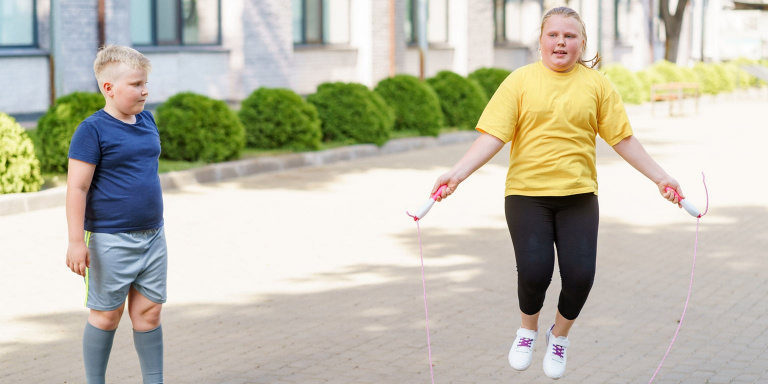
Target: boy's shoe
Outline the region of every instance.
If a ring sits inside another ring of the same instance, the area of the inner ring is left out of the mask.
[[[514,343],[510,350],[508,359],[510,364],[514,369],[522,371],[526,369],[531,365],[533,349],[538,333],[538,332],[522,328],[518,329]]]
[[[547,377],[554,379],[558,379],[563,376],[566,366],[566,349],[568,348],[569,344],[567,337],[554,337],[552,334],[553,325],[547,333],[547,349],[543,363],[543,369]]]

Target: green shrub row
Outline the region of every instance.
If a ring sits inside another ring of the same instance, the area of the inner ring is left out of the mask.
[[[624,102],[630,104],[639,104],[650,100],[651,85],[672,82],[698,83],[702,93],[709,94],[717,94],[723,92],[729,92],[739,88],[744,88],[763,84],[760,80],[740,68],[741,65],[767,65],[746,59],[741,59],[733,62],[723,63],[696,63],[692,68],[680,66],[665,60],[660,60],[648,68],[641,71],[633,72],[627,69],[620,64],[611,64],[600,69],[611,81],[621,95]]]
[[[423,82],[411,75],[399,75],[380,81],[372,91],[362,84],[333,82],[319,85],[316,91],[305,99],[288,89],[259,88],[244,99],[238,112],[233,111],[225,102],[192,93],[180,93],[170,98],[157,109],[156,117],[163,146],[162,157],[171,160],[217,162],[239,158],[244,148],[293,150],[300,151],[320,149],[323,142],[384,144],[394,132],[410,132],[427,136],[437,136],[443,126],[472,130],[487,102],[511,71],[495,68],[481,68],[464,77],[449,71],[442,71]],[[18,134],[11,118],[0,119],[0,139],[4,140],[0,160],[0,193],[37,190],[40,186],[40,172],[65,173],[67,168],[67,154],[71,137],[80,122],[104,106],[101,93],[76,92],[57,99],[38,123],[36,133],[39,144],[39,163],[34,153],[29,151],[31,143],[24,133]],[[609,65],[601,69],[612,82],[626,103],[635,104],[649,101],[651,85],[668,82],[697,82],[704,93],[712,94],[764,83],[740,69],[739,65],[756,64],[768,66],[768,61],[759,62],[740,60],[723,64],[697,64],[690,69],[661,60],[645,70],[633,72],[618,64]]]
[[[465,77],[444,70],[424,83],[411,75],[400,75],[382,80],[372,91],[362,84],[333,82],[319,85],[316,92],[305,99],[288,89],[258,88],[242,102],[238,112],[234,112],[225,102],[186,92],[175,95],[158,107],[155,115],[163,145],[162,158],[172,160],[207,162],[219,162],[238,158],[245,147],[257,149],[318,150],[323,142],[384,144],[394,131],[413,132],[420,135],[437,136],[441,128],[447,126],[472,129],[490,96],[510,72],[500,69],[482,68]],[[39,138],[41,170],[48,173],[66,173],[68,163],[67,156],[70,140],[79,123],[105,105],[101,93],[76,92],[57,99],[38,123],[36,133]]]

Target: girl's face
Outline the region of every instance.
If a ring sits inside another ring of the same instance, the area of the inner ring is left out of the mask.
[[[578,21],[571,17],[565,17],[561,15],[553,15],[546,22],[542,30],[540,42],[542,60],[546,67],[557,72],[569,72],[578,62],[582,54],[582,48],[585,43],[580,33],[580,25]]]

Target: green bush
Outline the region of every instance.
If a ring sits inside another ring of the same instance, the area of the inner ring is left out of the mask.
[[[712,64],[698,62],[694,64],[694,71],[698,78],[702,88],[702,92],[706,94],[718,94],[723,86],[721,84],[722,80],[719,73],[717,72]]]
[[[394,130],[399,131],[413,130],[427,136],[437,136],[445,123],[438,96],[430,86],[411,75],[397,75],[391,78],[386,78],[379,82],[374,91],[384,99],[394,112],[395,117]]]
[[[68,164],[68,152],[71,139],[78,125],[89,116],[104,107],[105,103],[104,97],[100,93],[84,92],[75,92],[57,99],[44,115],[38,121],[36,131],[40,139],[41,167],[44,172],[57,173],[66,173]]]
[[[624,102],[630,104],[639,104],[647,100],[644,97],[643,85],[636,75],[621,64],[612,64],[606,66],[601,69],[614,86]]]
[[[649,69],[639,71],[634,73],[642,85],[642,101],[650,101],[650,90],[652,85],[664,83],[665,81],[661,75],[656,72]]]
[[[467,76],[468,78],[477,82],[484,89],[486,96],[490,99],[504,80],[510,75],[511,71],[499,68],[481,68],[474,71]]]
[[[735,60],[730,63],[735,64],[741,71],[741,81],[746,82],[747,86],[759,86],[763,84],[760,79],[741,69],[742,66],[759,66],[761,62],[742,57]]]
[[[321,129],[321,123],[317,110],[313,105],[308,103],[290,89],[278,89],[260,88],[252,92],[242,103],[238,115],[245,129],[246,137],[246,146],[253,148],[268,149],[288,149],[300,151],[315,150],[320,147],[322,134]]]
[[[723,92],[730,92],[734,90],[736,85],[736,81],[728,71],[723,64],[717,63],[719,64],[713,64],[713,66],[718,75],[721,80],[720,81],[721,86],[720,91]]]
[[[488,98],[480,85],[476,82],[449,71],[441,71],[434,77],[427,79],[428,84],[434,89],[438,96],[440,101],[441,107],[446,119],[446,125],[463,129],[472,129],[474,128],[488,101]]]
[[[43,181],[40,171],[40,164],[35,154],[35,150],[32,141],[21,126],[12,117],[0,112],[0,194],[10,193],[33,192],[40,190]]]
[[[736,64],[732,62],[728,62],[723,64],[724,67],[729,77],[733,80],[735,88],[748,88],[751,84],[751,76],[747,72],[743,70]]]
[[[156,119],[162,144],[161,157],[171,160],[202,161],[209,163],[237,159],[245,145],[245,131],[235,112],[231,110],[225,102],[189,92],[185,92],[174,95],[157,108]]]
[[[659,60],[653,64],[650,68],[650,70],[660,75],[664,80],[664,82],[682,82],[686,81],[684,72],[681,67],[677,65],[666,60]]]
[[[361,84],[352,83],[332,82],[319,85],[316,92],[307,97],[307,101],[316,107],[322,123],[323,140],[350,143],[373,143],[377,145],[382,145],[389,139],[394,123],[395,118],[394,113],[381,96]]]

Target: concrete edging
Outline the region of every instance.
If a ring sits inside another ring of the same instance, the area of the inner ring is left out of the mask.
[[[190,185],[217,182],[233,178],[311,166],[316,166],[369,157],[409,151],[419,149],[465,142],[474,140],[479,134],[475,131],[462,131],[442,134],[437,137],[419,137],[390,140],[381,147],[371,144],[356,145],[315,152],[306,152],[267,157],[262,157],[212,164],[198,168],[161,174],[160,179],[163,191],[168,191]],[[60,186],[33,193],[23,193],[0,195],[0,216],[3,216],[62,206],[65,204],[66,186]]]

